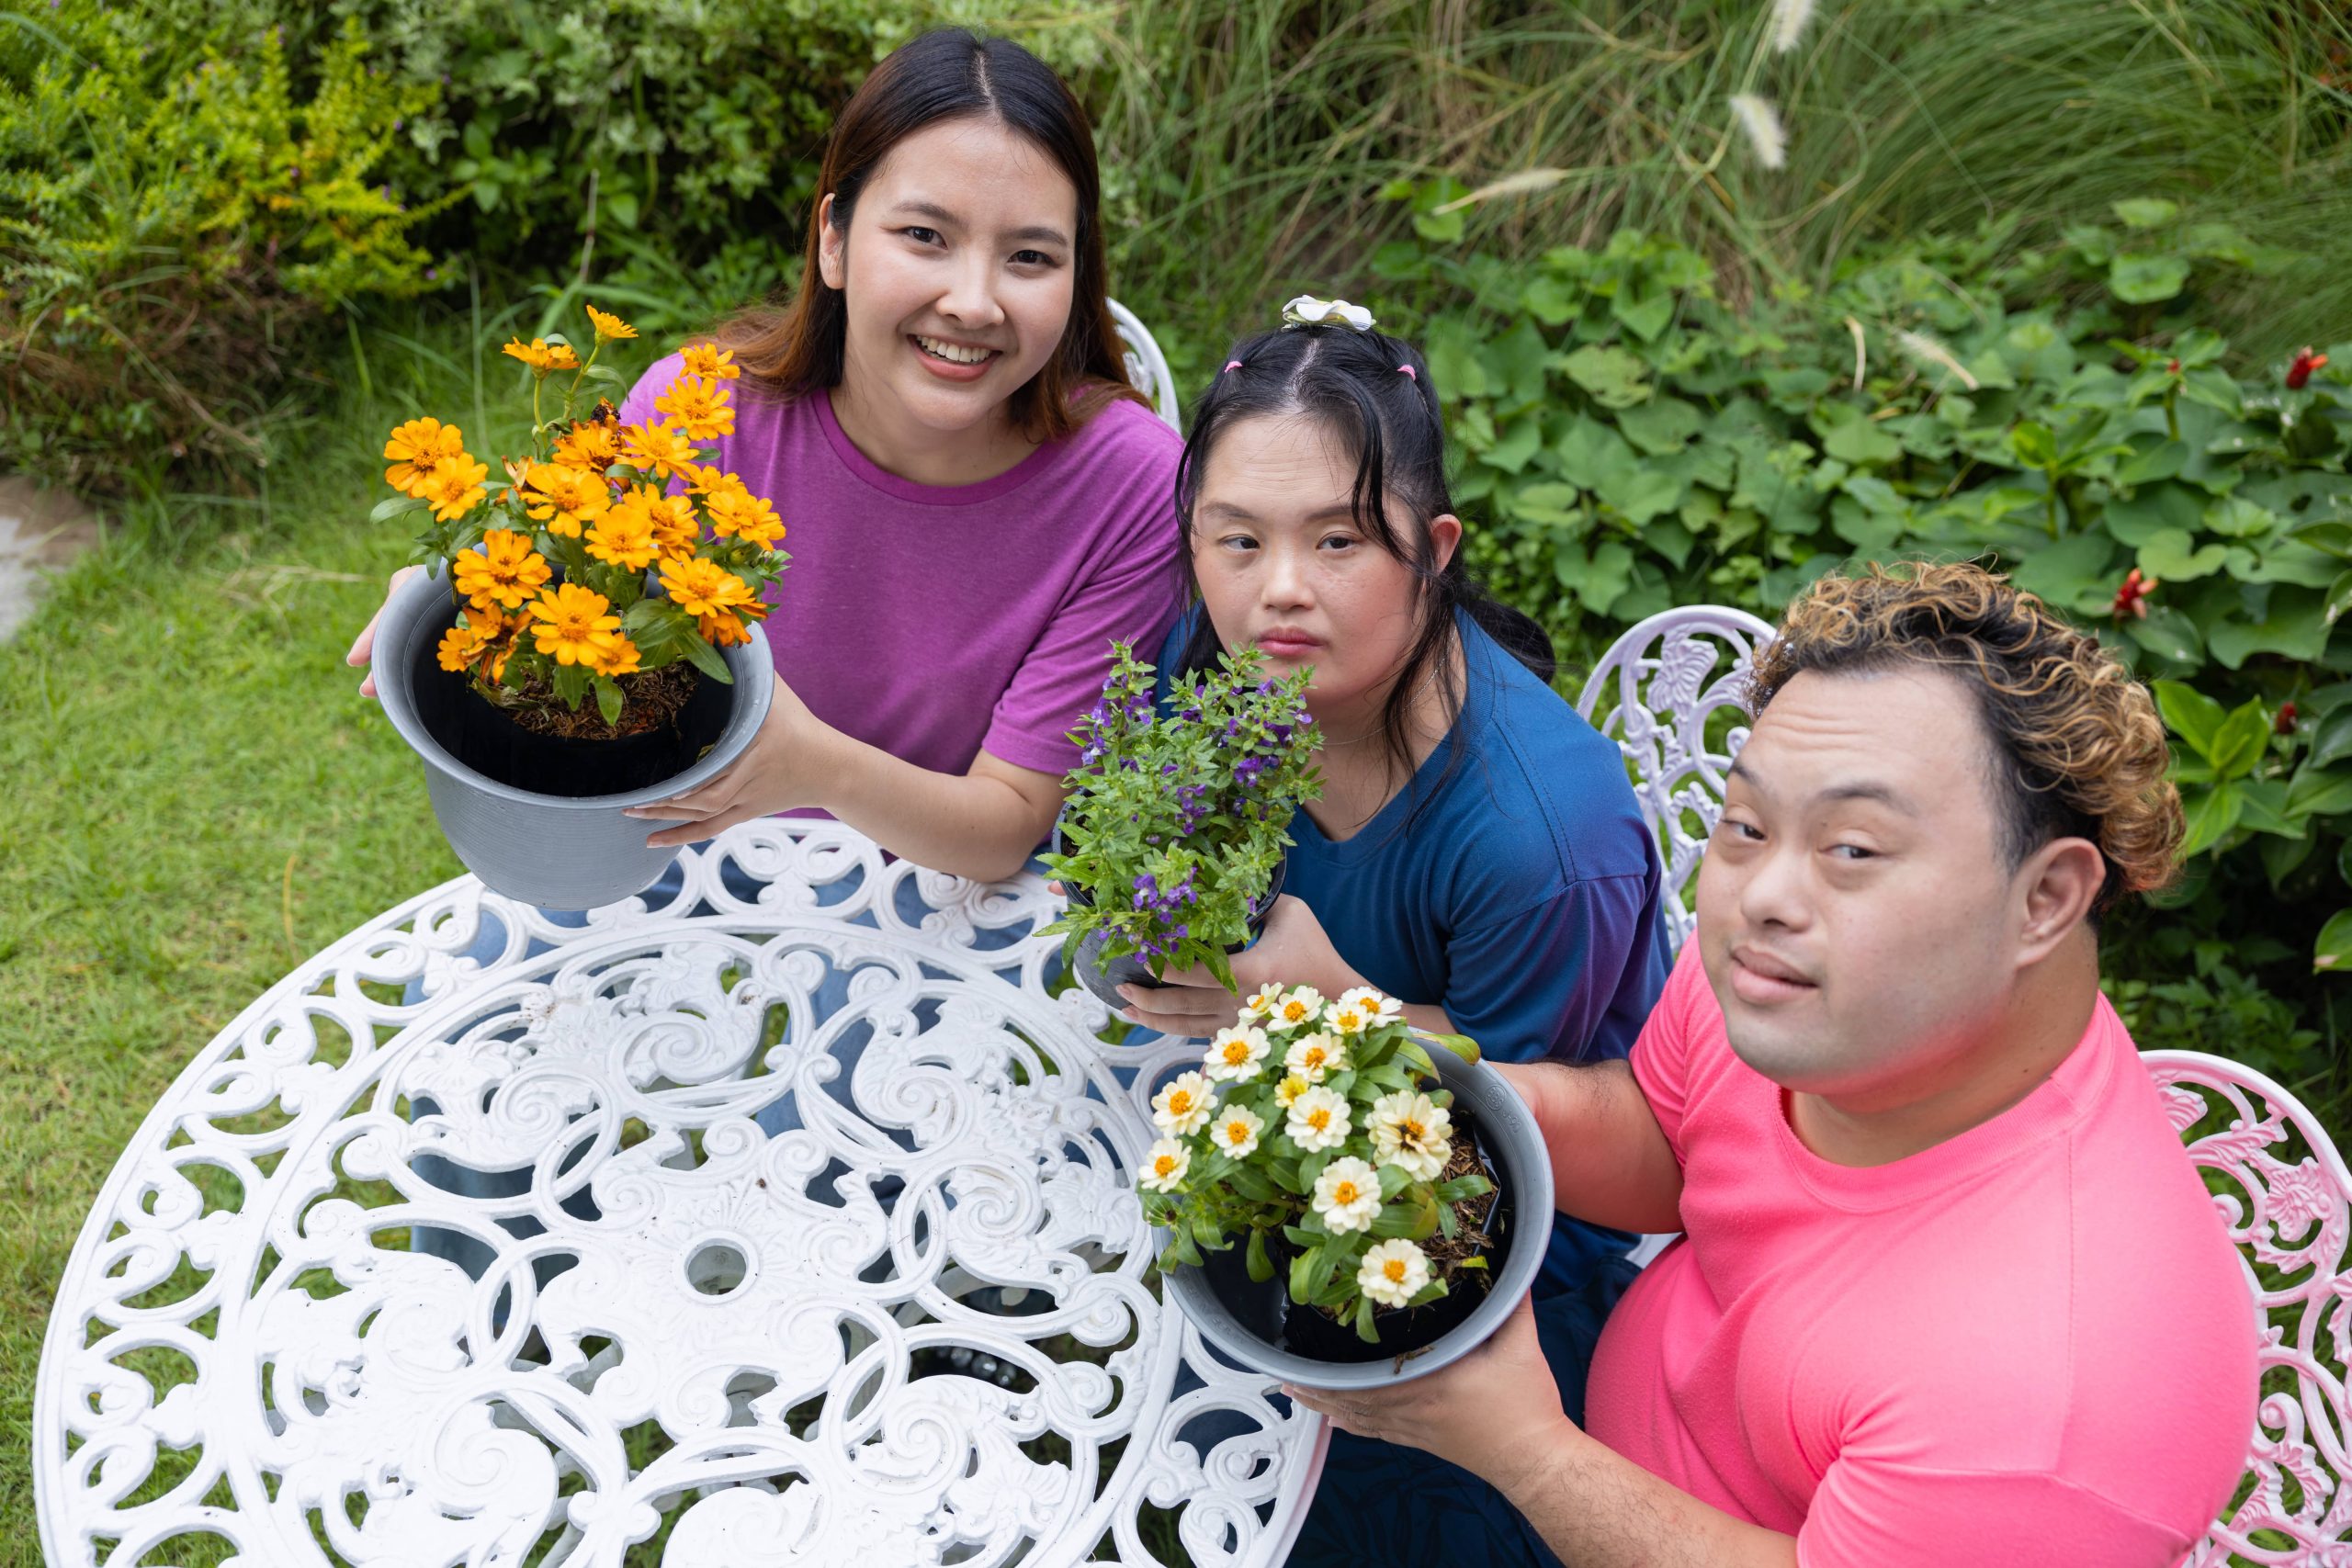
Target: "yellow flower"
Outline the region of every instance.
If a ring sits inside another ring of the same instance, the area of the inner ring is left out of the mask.
[[[741,373],[740,367],[734,364],[732,351],[718,349],[715,344],[705,343],[688,346],[682,351],[684,368],[688,374],[715,379],[730,380],[738,378]]]
[[[713,500],[721,497],[750,496],[748,489],[738,476],[713,465],[690,464],[681,468],[680,472],[688,481],[689,493]]]
[[[710,440],[734,433],[734,414],[728,391],[718,383],[690,376],[675,380],[670,389],[656,399],[655,408],[685,436],[695,441]]]
[[[662,555],[690,554],[701,536],[700,524],[689,497],[667,494],[652,484],[640,484],[627,491],[616,505],[614,513],[642,520]]]
[[[751,640],[745,623],[735,615],[723,615],[697,616],[697,628],[706,641],[721,648],[736,644],[749,644]]]
[[[652,515],[643,507],[625,504],[607,513],[586,535],[585,547],[588,554],[601,561],[639,571],[650,564],[659,551]]]
[[[502,353],[528,366],[537,376],[543,377],[554,370],[576,369],[580,367],[577,356],[568,344],[549,344],[543,339],[535,337],[527,346],[518,337],[503,346]]]
[[[600,341],[616,341],[633,339],[638,335],[635,328],[616,316],[601,310],[591,305],[586,307],[586,311],[594,325],[596,338]]]
[[[786,534],[770,502],[744,491],[721,491],[707,497],[705,503],[714,533],[720,536],[735,536],[764,548],[770,548]]]
[[[639,651],[634,643],[624,634],[615,632],[606,645],[586,656],[585,660],[594,673],[608,677],[616,677],[638,672],[640,669]]]
[[[444,635],[437,650],[439,666],[444,671],[458,672],[467,670],[496,635],[486,628],[471,626],[454,626]]]
[[[713,562],[696,558],[666,562],[659,580],[673,602],[689,614],[699,617],[728,613],[756,601],[752,590],[740,578]]]
[[[438,459],[463,455],[461,430],[428,416],[409,421],[394,427],[382,454],[395,462],[385,473],[386,482],[404,494],[421,498],[427,475]]]
[[[616,427],[598,422],[582,422],[556,441],[553,460],[556,465],[600,473],[620,457],[620,444]]]
[[[462,451],[453,456],[446,456],[436,459],[413,493],[431,503],[435,519],[445,522],[459,519],[487,494],[483,482],[489,471],[486,464],[475,460]]]
[[[606,484],[593,471],[553,464],[531,463],[526,475],[526,498],[529,517],[545,522],[550,533],[566,537],[579,537],[583,524],[593,523],[605,513],[612,502]]]
[[[579,585],[567,582],[543,592],[529,608],[537,624],[531,628],[539,652],[553,657],[561,665],[587,664],[593,670],[597,660],[608,657],[617,635],[621,617],[608,613],[609,602],[605,596]]]
[[[673,471],[681,471],[697,461],[699,450],[666,424],[640,424],[622,427],[619,433],[624,461],[665,481]]]
[[[461,550],[452,565],[458,591],[470,599],[505,609],[518,609],[553,575],[546,560],[533,549],[527,536],[509,530],[494,529],[487,533],[479,550]]]

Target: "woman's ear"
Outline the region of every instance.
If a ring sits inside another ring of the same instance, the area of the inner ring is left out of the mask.
[[[1435,571],[1444,571],[1460,545],[1464,530],[1461,521],[1454,513],[1447,513],[1433,518],[1428,525],[1428,534]]]
[[[821,234],[819,260],[821,279],[827,287],[839,290],[845,287],[845,236],[833,224],[834,197],[829,193],[822,198],[819,214]]]

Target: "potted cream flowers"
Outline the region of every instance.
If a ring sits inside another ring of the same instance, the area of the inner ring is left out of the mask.
[[[531,372],[529,450],[501,459],[504,484],[468,451],[459,428],[423,416],[396,426],[384,449],[393,497],[374,509],[373,521],[413,515],[422,521],[412,558],[427,569],[396,591],[379,623],[374,664],[385,716],[424,761],[435,813],[458,856],[495,890],[547,907],[582,909],[624,897],[653,882],[675,852],[646,848],[647,828],[624,811],[689,789],[729,765],[756,733],[771,692],[761,592],[785,570],[782,520],[735,476],[704,463],[704,444],[732,431],[732,355],[706,344],[685,350],[685,370],[657,402],[659,420],[624,427],[609,400],[581,409],[587,389],[623,383],[596,360],[606,344],[636,336],[627,321],[590,307],[595,343],[585,362],[561,336],[510,342],[503,351]],[[560,382],[560,409],[549,409],[549,380]]]
[[[1216,669],[1174,681],[1171,699],[1155,707],[1155,670],[1119,643],[1102,695],[1072,734],[1082,749],[1080,763],[1064,781],[1070,792],[1045,863],[1069,900],[1065,913],[1048,931],[1065,935],[1064,955],[1083,985],[1114,1008],[1125,1005],[1114,988],[1121,984],[1157,985],[1168,969],[1204,965],[1232,989],[1227,954],[1252,941],[1280,892],[1288,821],[1299,804],[1317,795],[1313,717],[1303,705],[1307,672],[1270,680],[1256,649],[1221,655]]]
[[[1406,1022],[1396,1001],[1365,987],[1327,999],[1310,988],[1271,987],[1248,998],[1234,1024],[1209,1041],[1200,1065],[1160,1085],[1150,1101],[1159,1135],[1136,1177],[1145,1213],[1169,1237],[1159,1260],[1170,1295],[1216,1348],[1257,1371],[1312,1387],[1363,1387],[1414,1376],[1457,1358],[1495,1330],[1532,1280],[1551,1233],[1551,1168],[1531,1112],[1465,1038],[1423,1034]]]

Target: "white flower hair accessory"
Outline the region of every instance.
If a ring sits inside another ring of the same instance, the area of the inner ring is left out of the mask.
[[[1283,328],[1333,324],[1343,325],[1359,332],[1371,332],[1375,321],[1369,310],[1341,299],[1325,300],[1301,294],[1288,301],[1282,311]]]

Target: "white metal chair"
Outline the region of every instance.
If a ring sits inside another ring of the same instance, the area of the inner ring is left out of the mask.
[[[1133,312],[1114,299],[1107,303],[1124,346],[1123,360],[1128,382],[1151,400],[1159,419],[1182,434],[1180,399],[1167,360],[1148,328]]]
[[[2194,1052],[2148,1052],[2143,1057],[2192,1161],[2202,1169],[2241,1257],[2262,1336],[2262,1395],[2244,1479],[2229,1512],[2187,1558],[2185,1568],[2220,1568],[2233,1562],[2295,1568],[2352,1568],[2352,1462],[2345,1368],[2352,1348],[2352,1274],[2345,1257],[2352,1234],[2352,1175],[2324,1128],[2291,1095],[2262,1074],[2226,1059]],[[1662,612],[1628,629],[1598,662],[1580,696],[1578,710],[1619,743],[1665,862],[1670,932],[1678,947],[1691,931],[1690,886],[1721,806],[1724,776],[1747,738],[1743,690],[1755,654],[1773,632],[1763,620],[1733,607],[1698,606]],[[1634,1256],[1645,1263],[1669,1238],[1651,1237]]]

